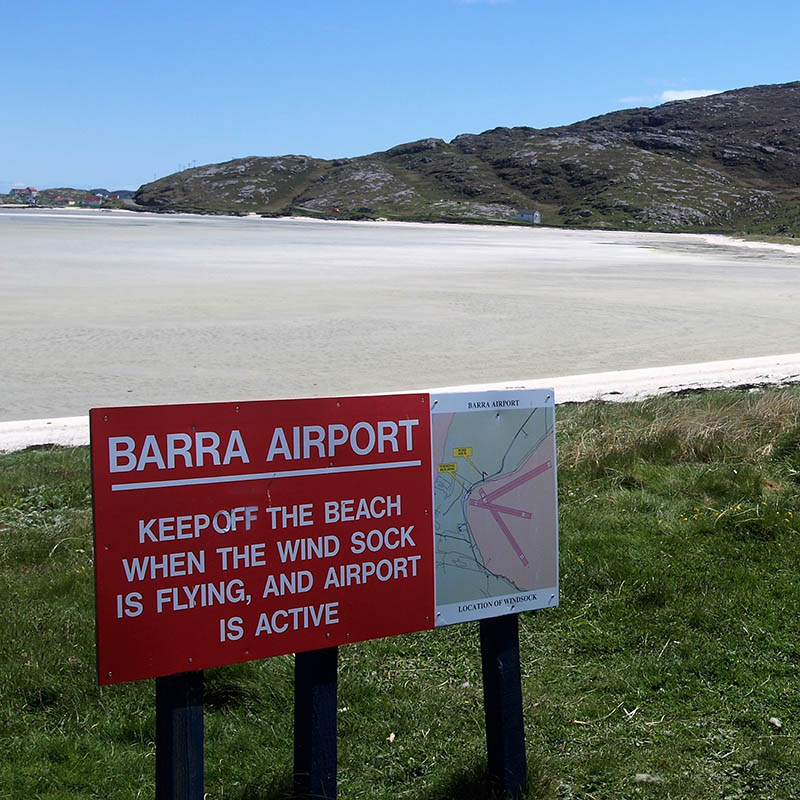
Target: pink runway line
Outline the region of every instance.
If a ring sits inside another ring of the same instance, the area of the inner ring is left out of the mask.
[[[482,500],[471,499],[469,502],[470,505],[481,508],[492,508],[502,513],[523,518],[524,519],[530,519],[532,516],[530,512],[491,503],[487,503]]]
[[[552,468],[552,462],[548,461],[530,471],[520,476],[501,487],[486,495],[482,495],[482,501],[486,503],[490,503],[496,498],[501,496]]]
[[[506,537],[514,551],[524,566],[528,566],[529,562],[524,553],[503,520],[500,513],[496,507],[487,502],[480,504],[490,512]],[[482,500],[487,501],[488,497],[481,488]]]

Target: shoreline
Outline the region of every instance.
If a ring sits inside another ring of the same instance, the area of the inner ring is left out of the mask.
[[[632,402],[659,395],[719,389],[780,387],[800,382],[800,352],[775,356],[704,362],[663,367],[604,372],[519,381],[442,387],[409,391],[452,392],[489,391],[507,389],[550,389],[554,390],[556,405],[597,400],[616,402]],[[17,451],[33,446],[80,446],[89,444],[89,415],[0,422],[0,453]]]
[[[185,216],[194,219],[207,219],[212,218],[270,222],[275,221],[313,223],[332,225],[351,224],[369,226],[435,226],[473,229],[478,228],[517,230],[572,232],[577,234],[616,233],[651,235],[703,237],[711,244],[724,242],[745,248],[764,248],[796,253],[800,245],[800,240],[776,242],[773,235],[762,238],[741,235],[734,232],[676,231],[594,227],[572,227],[501,222],[438,221],[386,219],[358,219],[291,215],[265,216],[257,212],[235,213],[209,213],[186,211],[159,211],[142,208],[100,208],[41,206],[22,206],[15,204],[0,204],[0,212],[11,210],[42,212],[81,212],[91,215],[123,214],[128,215],[151,215],[156,218],[173,218]]]

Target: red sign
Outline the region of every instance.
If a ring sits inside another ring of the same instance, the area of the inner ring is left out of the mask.
[[[93,409],[90,416],[94,491],[98,674],[101,685],[159,676],[426,629],[434,626],[434,558],[429,395],[403,395]]]

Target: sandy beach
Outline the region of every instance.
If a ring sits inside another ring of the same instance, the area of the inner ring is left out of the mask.
[[[616,402],[634,401],[662,394],[699,390],[734,388],[758,389],[762,387],[787,385],[800,382],[800,353],[776,356],[591,374],[553,377],[527,381],[445,387],[434,387],[431,391],[438,392],[487,391],[522,387],[531,389],[542,388],[553,389],[556,403],[583,402],[597,399]],[[0,452],[18,450],[33,445],[53,444],[63,446],[76,446],[89,444],[89,416],[69,417],[0,422]]]
[[[704,236],[450,225],[326,222],[302,220],[5,209],[0,212],[2,242],[0,324],[4,352],[0,421],[81,417],[96,406],[385,392],[453,386],[534,382],[550,378],[754,358],[800,351],[800,324],[795,313],[800,289],[800,249]]]

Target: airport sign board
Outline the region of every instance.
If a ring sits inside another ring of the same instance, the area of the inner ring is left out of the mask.
[[[557,604],[557,542],[553,403],[551,391],[511,390],[503,392],[430,395],[426,393],[307,399],[106,408],[93,409],[90,414],[94,509],[98,679],[101,685],[160,676],[427,629],[442,625]]]
[[[97,602],[98,673],[101,684],[151,677],[418,630],[434,625],[432,510],[428,394],[96,409],[90,416],[93,465]]]

